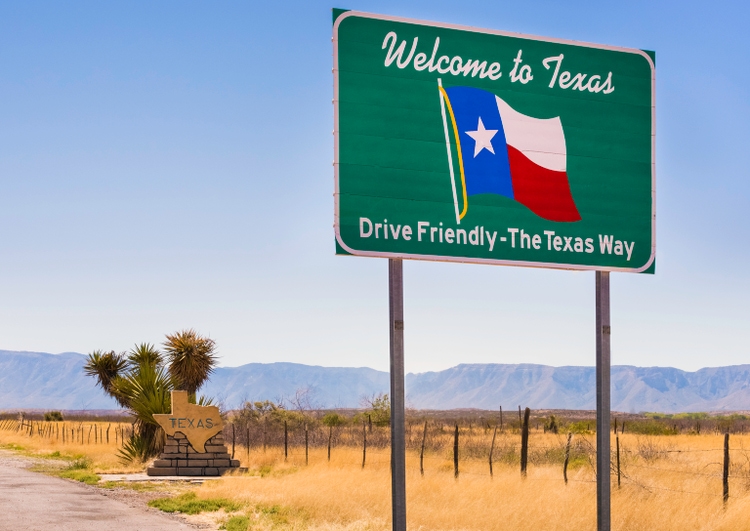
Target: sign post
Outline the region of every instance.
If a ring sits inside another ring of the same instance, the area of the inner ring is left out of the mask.
[[[610,505],[610,374],[610,338],[611,334],[610,319],[610,286],[609,271],[597,271],[595,283],[596,317],[596,401],[597,417],[596,421],[597,459],[597,531],[609,531],[611,522]]]
[[[596,271],[597,472],[598,530],[610,531],[609,477],[610,351],[609,272],[655,273],[655,53],[641,50],[341,10],[333,10],[334,137],[334,224],[337,255],[389,258],[393,530],[405,531],[403,291],[402,259]]]
[[[392,527],[394,531],[406,531],[405,463],[405,401],[404,378],[404,335],[403,300],[403,264],[401,259],[389,259],[389,306],[390,336],[390,399],[391,413],[390,417],[391,437],[391,473],[392,495]]]

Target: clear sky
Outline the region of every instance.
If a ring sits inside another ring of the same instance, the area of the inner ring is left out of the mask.
[[[223,365],[279,361],[335,366],[388,367],[387,263],[383,259],[334,257],[331,6],[386,14],[650,50],[657,52],[657,275],[612,274],[612,363],[687,368],[750,363],[750,31],[750,8],[746,2],[350,1],[338,5],[310,0],[281,2],[0,2],[0,349],[56,352],[130,348],[135,342],[161,342],[164,334],[190,326],[216,339]],[[407,262],[405,268],[406,369],[412,371],[440,370],[460,363],[540,363],[554,365],[594,365],[594,274],[486,266]]]

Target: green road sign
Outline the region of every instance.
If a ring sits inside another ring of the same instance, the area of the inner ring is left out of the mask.
[[[335,228],[338,254],[542,267],[640,272],[651,271],[655,256],[654,55],[650,52],[346,11],[334,11]]]

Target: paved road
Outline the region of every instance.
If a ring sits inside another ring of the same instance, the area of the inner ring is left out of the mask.
[[[187,531],[195,528],[143,507],[129,505],[121,501],[109,498],[97,488],[25,470],[32,462],[28,459],[0,450],[0,531],[47,531],[51,530],[82,531]]]

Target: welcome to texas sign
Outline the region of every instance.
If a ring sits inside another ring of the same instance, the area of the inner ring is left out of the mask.
[[[334,10],[335,229],[338,254],[611,271],[652,272],[655,256],[654,54],[650,52],[410,20],[351,11]]]

